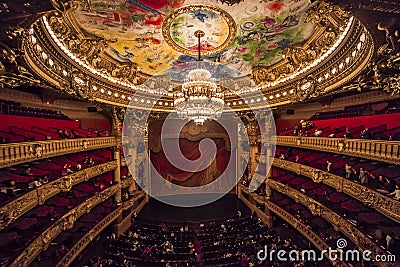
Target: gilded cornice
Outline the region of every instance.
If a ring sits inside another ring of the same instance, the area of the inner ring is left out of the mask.
[[[273,180],[269,179],[267,183],[271,188],[277,191],[282,193],[298,202],[307,207],[314,216],[319,216],[321,217],[333,225],[334,228],[341,232],[349,238],[359,249],[363,251],[368,250],[372,252],[372,257],[375,257],[377,255],[388,255],[389,253],[377,244],[375,243],[363,233],[355,226],[345,219],[322,204],[318,202],[304,194],[294,189],[289,186]],[[393,266],[393,264],[386,262],[377,262],[378,266]]]
[[[113,170],[117,168],[117,161],[112,161],[82,170],[69,175],[64,176],[54,181],[48,183],[24,194],[16,199],[0,207],[0,230],[5,228],[16,220],[25,213],[38,205],[43,205],[46,200],[62,192],[67,192],[71,190],[73,186],[79,184],[99,175]]]
[[[120,189],[120,185],[118,184],[98,193],[92,197],[83,202],[71,210],[54,223],[42,233],[36,239],[30,243],[20,255],[14,260],[10,266],[15,267],[29,266],[29,265],[40,253],[42,251],[46,249],[52,240],[65,230],[72,229],[76,221],[83,215],[89,213],[91,209],[109,198],[117,193]]]
[[[280,146],[287,146],[315,150],[339,154],[348,155],[354,157],[364,158],[399,165],[400,161],[399,152],[400,154],[400,141],[387,141],[375,140],[355,139],[335,138],[321,137],[309,137],[287,136],[276,136],[276,144]]]
[[[42,141],[26,142],[3,144],[0,145],[0,168],[10,167],[10,166],[32,161],[68,154],[116,146],[116,141],[115,137],[102,137],[98,138],[86,138],[70,139],[56,140]]]
[[[354,182],[339,176],[321,170],[297,163],[278,159],[274,159],[273,166],[281,168],[312,179],[315,183],[322,183],[336,189],[338,192],[342,192],[358,200],[368,206],[373,208],[384,215],[393,220],[400,222],[400,202],[383,194],[373,190],[359,183]]]
[[[88,4],[80,1],[75,1],[73,5],[63,12],[57,11],[50,12],[34,23],[29,32],[24,35],[23,42],[26,63],[42,77],[62,91],[89,100],[124,107],[130,106],[140,109],[167,111],[173,110],[172,95],[168,94],[160,96],[150,90],[144,89],[139,85],[146,81],[149,77],[140,72],[136,65],[129,63],[122,64],[109,56],[104,49],[111,40],[106,40],[89,34],[81,29],[71,13],[79,6]],[[255,91],[261,90],[264,96],[262,99],[254,94],[258,92],[250,92],[242,95],[247,99],[257,104],[255,108],[265,107],[268,103],[271,107],[286,104],[292,103],[342,90],[338,88],[352,79],[365,67],[371,58],[373,49],[372,39],[370,35],[359,21],[337,7],[322,2],[307,12],[306,20],[315,24],[317,28],[312,36],[303,44],[287,48],[284,59],[270,67],[254,67],[251,77],[257,85]],[[236,95],[227,97],[226,103],[235,110],[243,110],[248,109],[247,103],[240,104],[240,98]],[[140,96],[136,101],[131,101],[134,93],[140,91]]]

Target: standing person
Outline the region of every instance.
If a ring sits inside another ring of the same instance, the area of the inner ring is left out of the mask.
[[[349,164],[347,162],[345,165],[345,175],[346,179],[350,179],[351,181],[352,177],[352,176],[355,172],[354,168]]]
[[[365,170],[361,167],[360,166],[359,173],[359,179],[362,185],[363,184],[368,184],[368,176],[372,176],[371,175],[368,171]]]
[[[392,193],[388,194],[390,196],[394,196],[395,199],[400,200],[400,188],[398,184],[396,184],[395,189]]]
[[[327,165],[327,172],[331,172],[332,168],[332,163],[328,160],[326,161]]]

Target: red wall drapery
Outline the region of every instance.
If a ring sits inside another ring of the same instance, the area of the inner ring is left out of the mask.
[[[198,172],[190,172],[182,170],[174,166],[167,158],[163,150],[157,153],[151,151],[151,156],[150,154],[151,161],[156,171],[163,177],[169,181],[180,186],[193,187],[208,184],[220,176],[227,168],[230,158],[231,152],[225,149],[225,144],[223,139],[212,139],[215,145],[217,149],[215,160],[210,159],[212,156],[212,151],[211,147],[204,150],[203,155],[200,153],[199,146],[201,140],[197,141],[190,141],[186,139],[179,139],[179,146],[181,151],[185,158],[192,161],[197,160],[201,157],[201,160],[197,162],[197,166],[192,166],[199,170]],[[176,142],[176,140],[164,140],[164,142]]]

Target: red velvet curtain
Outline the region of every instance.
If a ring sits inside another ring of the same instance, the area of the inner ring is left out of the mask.
[[[212,139],[217,149],[216,158],[210,163],[210,160],[212,149],[205,149],[202,156],[202,160],[196,163],[197,166],[191,166],[202,171],[196,172],[189,172],[181,170],[169,162],[163,150],[157,153],[151,152],[150,158],[155,170],[163,177],[169,181],[180,186],[193,187],[204,185],[210,183],[221,175],[227,167],[230,159],[230,152],[225,149],[224,139]],[[190,141],[186,139],[179,139],[179,143],[180,149],[185,158],[192,161],[200,159],[201,154],[199,148],[200,141]],[[166,140],[163,142],[176,142],[176,140]],[[214,145],[211,142],[210,145]]]

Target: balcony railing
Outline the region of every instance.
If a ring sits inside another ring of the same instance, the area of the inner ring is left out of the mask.
[[[113,222],[122,214],[122,210],[121,206],[115,210],[105,217],[84,235],[67,253],[57,264],[56,267],[63,267],[70,266],[73,261],[92,241],[95,237],[99,235],[103,230]]]
[[[97,236],[109,225],[117,219],[121,215],[123,210],[130,208],[136,202],[146,194],[142,190],[133,197],[127,201],[122,203],[122,205],[115,210],[104,218],[98,223],[81,238],[67,253],[57,264],[56,267],[61,267],[70,266],[74,260],[90,243]],[[142,207],[146,204],[146,201],[142,201],[136,209],[140,211]]]
[[[277,159],[274,159],[273,166],[281,168],[312,179],[315,183],[322,183],[336,189],[338,192],[342,192],[373,208],[384,215],[400,223],[400,201],[396,200],[363,185],[344,178],[340,176],[301,164],[289,161]]]
[[[126,188],[130,186],[133,183],[135,183],[135,181],[133,177],[131,176],[124,179],[121,179],[121,186],[122,188]]]
[[[36,206],[44,204],[46,200],[54,196],[63,191],[69,191],[74,186],[90,179],[117,168],[117,161],[112,161],[92,167],[62,177],[39,187],[20,196],[14,200],[1,207],[0,208],[0,230],[2,230],[17,219],[22,215]]]
[[[69,139],[59,140],[39,141],[3,144],[0,145],[0,168],[8,167],[14,165],[46,158],[68,154],[97,149],[115,146],[116,145],[116,141],[115,137],[101,137],[99,138],[91,138]]]
[[[22,267],[29,266],[32,261],[41,253],[41,251],[48,247],[51,241],[55,239],[59,234],[68,229],[72,229],[76,221],[83,215],[89,213],[91,209],[104,201],[108,199],[115,194],[120,190],[120,186],[121,185],[117,184],[104,190],[98,193],[92,197],[83,202],[71,210],[54,223],[48,228],[44,232],[28,245],[28,246],[13,262],[10,266],[15,267]]]
[[[372,259],[379,255],[389,255],[391,254],[375,243],[363,233],[355,226],[345,219],[322,204],[318,202],[304,194],[286,185],[276,181],[269,179],[268,184],[271,188],[276,190],[295,200],[297,202],[307,207],[314,216],[319,216],[332,224],[335,229],[337,229],[345,235],[358,247],[363,251],[368,250],[372,252],[371,257]],[[390,262],[377,262],[377,266],[393,266]]]
[[[133,207],[134,204],[139,200],[145,196],[145,192],[143,191],[138,191],[136,194],[129,199],[123,202],[122,201],[122,206],[123,210],[127,210]],[[145,200],[143,203],[145,204]]]
[[[325,241],[309,227],[300,220],[286,211],[282,208],[275,204],[267,200],[267,198],[255,194],[251,194],[256,202],[263,205],[272,212],[280,217],[288,223],[295,229],[315,246],[319,251],[328,250],[329,246]],[[252,210],[253,210],[257,213],[258,217],[260,213],[265,215],[265,213],[257,207],[249,202],[242,194],[241,197],[242,201]],[[248,194],[248,190],[245,186],[240,186],[240,190],[246,194]],[[324,255],[328,260],[332,262],[334,266],[339,263],[337,261],[333,261],[329,258],[327,254]],[[348,266],[345,262],[340,262],[339,266]]]
[[[400,141],[384,141],[376,140],[354,139],[336,138],[314,137],[283,136],[277,136],[276,140],[278,144],[276,145],[302,148],[334,153],[370,159],[400,165]]]

